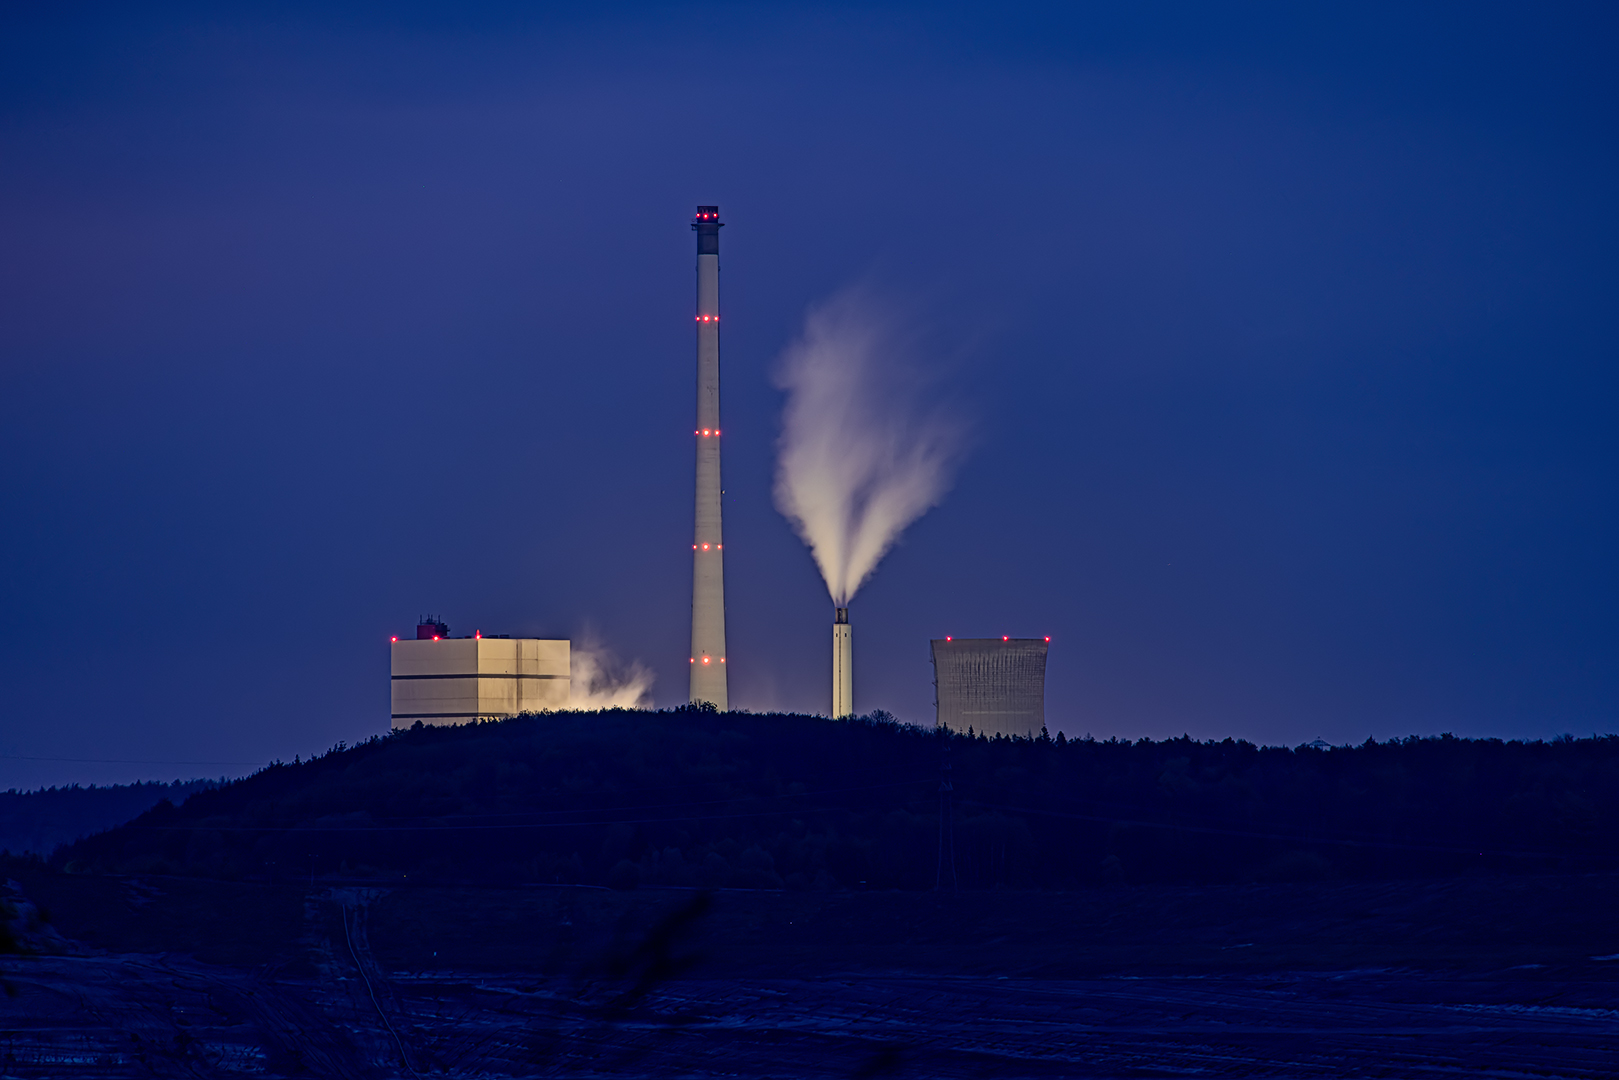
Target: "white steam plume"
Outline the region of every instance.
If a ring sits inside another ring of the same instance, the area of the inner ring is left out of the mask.
[[[928,384],[914,364],[914,338],[857,291],[848,290],[808,313],[802,337],[783,353],[776,384],[787,392],[775,485],[775,502],[809,547],[836,605],[845,607],[907,526],[942,500],[963,447],[962,426],[923,400]]]
[[[622,664],[602,645],[588,634],[570,649],[570,708],[577,710],[595,710],[616,708],[637,709],[650,707],[654,673],[638,661]]]

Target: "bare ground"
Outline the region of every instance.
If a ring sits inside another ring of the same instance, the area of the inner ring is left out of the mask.
[[[22,883],[78,955],[13,956],[0,963],[10,990],[0,1001],[0,1075],[9,1077],[818,1076],[1390,1076],[1609,1077],[1619,1072],[1619,881],[1609,876],[1111,890],[1084,893],[840,894],[456,888],[321,884],[313,888],[156,879],[38,877]]]

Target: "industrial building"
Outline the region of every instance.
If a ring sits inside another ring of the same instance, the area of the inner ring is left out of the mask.
[[[1037,736],[1044,727],[1044,684],[1049,638],[1020,638],[964,639],[948,637],[931,641],[936,697],[936,724],[964,734],[969,728],[983,735]]]
[[[450,638],[446,624],[430,618],[418,626],[416,640],[392,639],[391,709],[393,729],[408,728],[418,722],[429,725],[449,725],[514,716],[520,713],[568,708],[570,700],[570,641],[487,636]]]

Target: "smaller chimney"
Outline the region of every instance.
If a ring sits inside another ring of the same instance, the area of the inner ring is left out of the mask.
[[[854,716],[852,697],[852,640],[847,607],[836,607],[833,631],[832,718],[838,719]]]

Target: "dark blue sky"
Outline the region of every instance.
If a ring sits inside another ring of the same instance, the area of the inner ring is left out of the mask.
[[[1235,736],[1276,744],[1441,732],[1529,737],[1619,730],[1615,265],[1619,44],[1607,5],[1129,5],[623,7],[598,15],[353,8],[347,14],[7,6],[0,41],[0,786],[227,773],[386,730],[387,638],[438,612],[458,631],[584,635],[655,668],[660,705],[684,698],[690,586],[693,206],[722,206],[728,601],[733,705],[826,710],[830,607],[808,555],[769,498],[781,398],[769,374],[812,303],[863,279],[921,312],[977,440],[948,500],[914,526],[855,602],[856,705],[931,722],[929,636],[1052,635],[1047,715],[1069,734]]]

